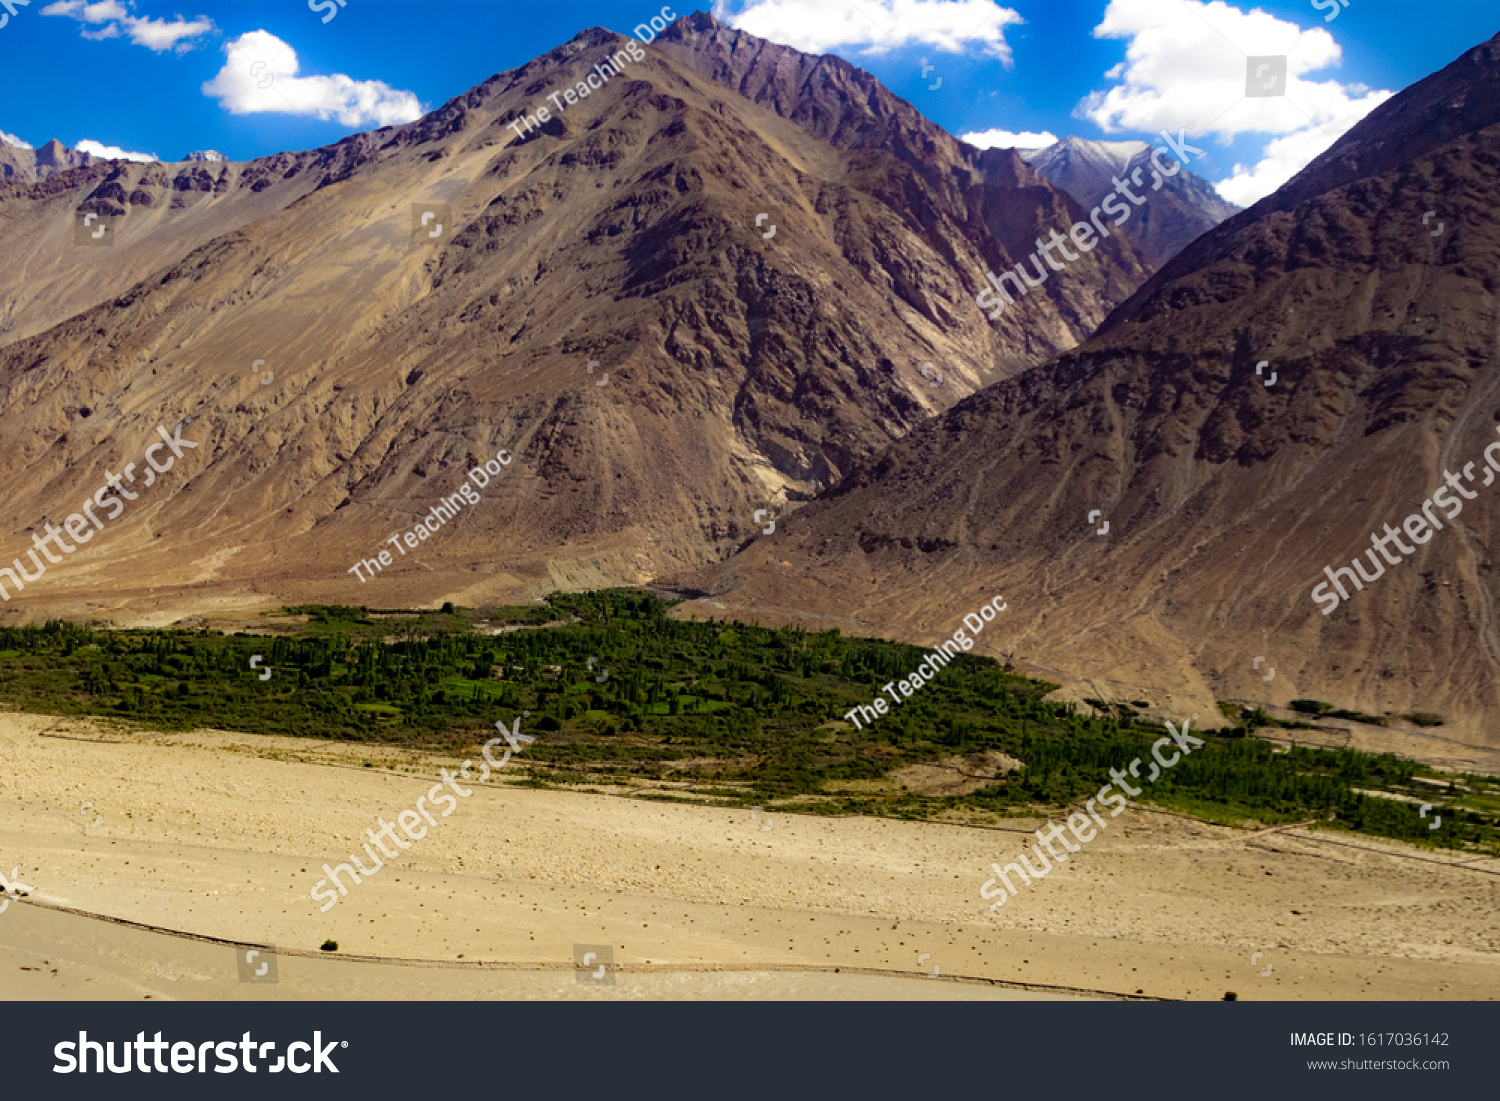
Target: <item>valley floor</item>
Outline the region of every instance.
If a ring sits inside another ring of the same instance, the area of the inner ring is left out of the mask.
[[[737,810],[613,796],[477,783],[451,814],[324,914],[309,896],[324,863],[347,861],[380,815],[391,822],[459,762],[391,747],[219,733],[156,734],[72,719],[0,714],[0,863],[32,891],[0,914],[0,998],[1009,998],[1046,996],[1279,999],[1493,999],[1500,996],[1500,861],[1464,859],[1396,843],[1298,828],[1246,832],[1131,808],[1066,865],[990,914],[978,891],[993,861],[1010,862],[1041,820],[1016,820],[990,828]],[[574,981],[574,945],[611,945],[619,970],[614,986],[593,987]],[[239,983],[231,943],[279,947],[277,985]]]

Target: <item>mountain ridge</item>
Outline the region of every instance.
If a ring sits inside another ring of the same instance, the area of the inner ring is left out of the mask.
[[[757,509],[789,510],[961,395],[1077,342],[1149,273],[1128,242],[1100,250],[1097,265],[1033,301],[1029,318],[992,327],[972,302],[988,258],[1078,216],[1076,203],[1014,157],[967,150],[883,89],[845,63],[806,58],[703,19],[682,19],[630,61],[634,41],[595,27],[521,67],[497,74],[412,123],[355,135],[323,148],[244,162],[87,165],[38,183],[0,184],[0,234],[22,263],[0,279],[0,471],[16,489],[0,509],[0,559],[64,501],[93,488],[156,431],[193,415],[202,448],[105,536],[7,604],[6,616],[117,615],[169,622],[199,607],[238,609],[314,600],[382,604],[525,599],[553,589],[636,582],[722,556],[754,529]],[[368,584],[347,572],[502,446],[518,459],[478,509]],[[533,132],[511,127],[612,57],[618,72]],[[734,74],[743,62],[751,85],[844,143],[838,146],[698,71]],[[85,212],[109,219],[110,247],[80,247],[73,236]],[[432,245],[413,231],[419,208],[443,231]],[[769,70],[796,66],[803,76],[784,89]]]
[[[1152,192],[1147,203],[1121,229],[1155,266],[1161,266],[1197,238],[1242,209],[1222,198],[1208,182],[1185,167],[1165,180],[1160,190]],[[1151,146],[1143,141],[1103,142],[1069,136],[1044,148],[1022,151],[1022,156],[1042,175],[1069,193],[1085,210],[1094,208],[1115,188],[1114,177],[1129,177],[1136,169],[1151,173]]]
[[[683,611],[733,614],[742,607],[882,620],[924,639],[938,635],[976,602],[1002,591],[1011,606],[1002,636],[991,627],[990,652],[1067,672],[1074,697],[1097,696],[1103,679],[1169,709],[1209,715],[1219,698],[1285,705],[1294,696],[1324,698],[1371,714],[1444,713],[1451,733],[1481,753],[1500,745],[1489,717],[1500,704],[1500,624],[1492,612],[1500,599],[1486,548],[1500,538],[1500,515],[1478,503],[1389,573],[1325,617],[1310,596],[1328,566],[1346,566],[1382,523],[1401,524],[1453,472],[1483,454],[1500,416],[1500,385],[1493,382],[1500,244],[1491,213],[1500,197],[1492,167],[1500,151],[1500,45],[1491,39],[1380,107],[1280,191],[1208,232],[1162,268],[1079,348],[970,397],[902,439],[802,510],[794,522],[723,563],[677,579],[702,597]],[[1259,656],[1280,671],[1272,683],[1251,662]],[[1387,736],[1364,730],[1367,746]],[[1445,225],[1428,227],[1435,206]]]

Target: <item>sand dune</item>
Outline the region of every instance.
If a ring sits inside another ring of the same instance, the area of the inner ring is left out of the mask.
[[[324,863],[345,860],[380,814],[391,821],[459,762],[399,749],[209,732],[177,735],[131,732],[82,721],[0,715],[0,860],[34,890],[0,917],[0,997],[851,997],[1014,997],[1032,993],[1219,999],[1228,989],[1252,998],[1494,999],[1500,988],[1500,868],[1362,838],[1294,830],[1249,833],[1134,809],[1065,867],[990,915],[977,893],[991,860],[1010,860],[1034,819],[988,828],[773,813],[770,822],[747,811],[491,784],[475,787],[454,813],[324,914],[309,896]],[[229,943],[273,946],[305,955],[283,956],[277,987],[239,983]],[[572,976],[574,945],[610,945],[620,970],[614,987],[579,987]],[[58,907],[225,942],[190,941],[46,908]],[[318,954],[326,938],[360,962]]]

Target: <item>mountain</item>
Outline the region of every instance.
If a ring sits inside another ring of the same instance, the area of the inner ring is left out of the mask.
[[[206,162],[210,163],[227,162],[229,158],[215,150],[189,152],[183,159],[184,162]]]
[[[1240,698],[1277,704],[1308,696],[1373,715],[1391,714],[1392,729],[1417,736],[1397,715],[1438,713],[1455,762],[1500,747],[1500,573],[1500,490],[1485,487],[1485,458],[1499,459],[1500,377],[1496,362],[1499,272],[1500,40],[1490,40],[1379,107],[1280,190],[1187,246],[1076,350],[972,396],[913,432],[726,562],[682,579],[704,596],[684,614],[731,611],[932,640],[949,635],[965,615],[1002,593],[1009,608],[981,637],[982,648],[1078,686],[1078,694],[1150,701],[1178,719],[1191,710],[1215,719],[1214,699]],[[1413,554],[1387,541],[1389,561],[1368,561],[1389,523]],[[1358,555],[1373,580],[1354,588],[1349,567]],[[1349,597],[1330,608],[1335,575]]]
[[[967,269],[983,290],[982,270],[1003,270],[1033,252],[1052,227],[1064,232],[1084,211],[1009,150],[977,151],[925,119],[912,105],[890,93],[871,75],[832,55],[814,57],[723,26],[710,14],[699,12],[676,21],[654,41],[655,49],[844,152],[860,184],[881,202],[918,220],[934,249],[960,267],[966,248],[984,258],[985,269]],[[1131,245],[1114,240],[1097,265],[1085,264],[1075,271],[1084,278],[1043,284],[1046,296],[1014,314],[1007,312],[998,327],[1002,375],[1045,358],[1044,347],[1068,348],[1090,333],[1110,310],[1104,304],[1140,285],[1154,268]],[[891,292],[906,294],[898,278]]]
[[[191,417],[192,451],[116,524],[8,602],[9,617],[68,613],[169,621],[191,612],[334,601],[387,607],[439,600],[516,600],[554,589],[639,581],[720,559],[760,526],[755,513],[808,499],[963,395],[1072,347],[1145,280],[1151,268],[1128,242],[1116,237],[992,325],[975,302],[987,268],[1008,266],[1084,213],[1012,151],[980,152],[955,140],[861,71],[833,57],[812,58],[693,16],[676,21],[650,47],[596,28],[518,69],[499,74],[416,122],[252,162],[90,163],[37,182],[0,182],[0,242],[13,262],[0,272],[1,565],[143,451],[157,434]],[[397,539],[501,448],[515,457],[483,499],[416,552]],[[368,583],[351,570],[385,550],[394,562]]]
[[[1165,180],[1161,190],[1149,193],[1147,203],[1120,229],[1137,244],[1154,266],[1160,266],[1194,240],[1242,209],[1221,198],[1208,182],[1185,168]],[[1022,151],[1023,158],[1044,177],[1067,192],[1086,209],[1092,210],[1115,188],[1113,178],[1128,178],[1139,168],[1145,180],[1153,179],[1150,162],[1151,146],[1140,141],[1104,142],[1068,137],[1043,149]]]
[[[92,155],[68,148],[54,139],[35,150],[21,147],[0,139],[0,181],[16,180],[33,183],[46,180],[59,173],[101,162]]]

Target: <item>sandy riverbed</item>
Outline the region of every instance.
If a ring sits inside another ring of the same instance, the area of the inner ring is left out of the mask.
[[[991,828],[749,812],[489,783],[325,914],[309,896],[325,862],[346,861],[369,826],[413,806],[455,761],[380,747],[207,732],[161,736],[75,720],[0,714],[0,860],[34,892],[0,916],[0,997],[750,997],[951,998],[1110,994],[1218,1000],[1230,989],[1243,998],[1493,999],[1500,995],[1500,876],[1494,860],[1465,864],[1408,846],[1300,830],[1252,834],[1132,809],[1067,865],[990,915],[977,892],[991,861],[1012,859],[1033,819]],[[311,953],[282,958],[276,986],[238,982],[232,947],[161,935],[156,929]],[[590,988],[573,980],[574,945],[611,946],[620,971],[613,986]],[[406,961],[380,964],[317,953],[326,938],[339,942],[338,955]],[[57,907],[142,924],[141,930],[60,911]]]

